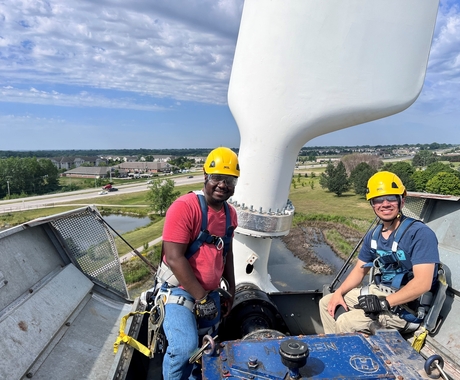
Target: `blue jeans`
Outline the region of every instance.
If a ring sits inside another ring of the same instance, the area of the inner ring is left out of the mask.
[[[193,364],[189,364],[188,360],[198,347],[198,335],[196,318],[192,311],[185,307],[178,304],[169,303],[165,305],[165,318],[163,323],[163,327],[168,343],[162,366],[163,376],[164,380],[185,380],[189,378],[193,368]],[[191,302],[195,301],[188,292],[180,288],[172,288],[170,293],[176,296],[183,296]]]
[[[173,303],[167,303],[165,306],[165,318],[163,323],[163,327],[168,343],[165,355],[163,361],[162,371],[164,380],[174,380],[201,379],[201,366],[194,364],[189,364],[189,359],[200,344],[198,333],[197,320],[193,312],[184,306]],[[170,288],[171,294],[184,297],[188,300],[195,302],[194,298],[186,291],[178,287]],[[216,302],[217,306],[219,310],[219,298],[215,291],[212,295]]]

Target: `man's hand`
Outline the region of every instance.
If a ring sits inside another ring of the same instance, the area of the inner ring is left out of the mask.
[[[218,313],[218,310],[216,306],[215,301],[207,294],[206,296],[201,299],[196,301],[195,306],[195,312],[198,318],[204,318],[210,320],[212,320],[217,317]]]
[[[390,306],[388,302],[385,297],[379,297],[375,295],[363,295],[358,297],[359,307],[357,305],[356,308],[363,309],[366,314],[377,313],[384,311],[390,311]]]

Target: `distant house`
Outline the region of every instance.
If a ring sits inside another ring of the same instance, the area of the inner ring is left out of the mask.
[[[138,157],[136,156],[124,156],[122,160],[125,162],[137,162]]]
[[[125,162],[118,165],[114,166],[114,168],[120,171],[124,170],[129,172],[136,173],[156,173],[165,171],[169,171],[170,165],[166,163],[160,162]]]
[[[72,168],[77,168],[85,164],[93,166],[98,166],[102,163],[108,162],[104,159],[96,156],[94,157],[68,157],[50,158],[51,162],[55,165],[57,169],[62,169],[69,170]]]
[[[82,166],[63,172],[63,176],[69,177],[88,178],[107,178],[110,176],[110,172],[111,168],[109,167],[91,167]]]

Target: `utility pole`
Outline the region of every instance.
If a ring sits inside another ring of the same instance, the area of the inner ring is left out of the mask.
[[[10,199],[10,193],[9,180],[7,180],[7,184],[8,194],[8,199]]]

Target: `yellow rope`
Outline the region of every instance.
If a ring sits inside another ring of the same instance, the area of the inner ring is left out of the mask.
[[[150,357],[150,350],[144,345],[128,335],[124,332],[126,324],[128,318],[137,314],[143,314],[150,313],[150,311],[146,311],[142,312],[131,312],[123,317],[120,324],[119,335],[116,340],[114,344],[114,354],[117,353],[119,345],[123,343],[127,344],[149,357]]]
[[[428,332],[429,331],[424,328],[422,328],[423,330],[418,336],[414,337],[414,341],[412,343],[412,347],[419,353],[422,348],[424,343]]]

